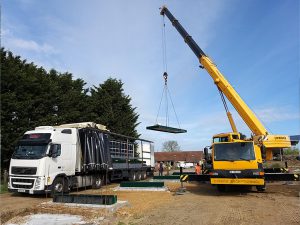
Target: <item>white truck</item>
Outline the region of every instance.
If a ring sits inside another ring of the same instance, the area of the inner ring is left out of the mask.
[[[68,192],[72,189],[90,186],[94,188],[99,188],[107,182],[119,179],[138,180],[142,180],[153,171],[154,165],[154,150],[152,141],[134,138],[114,133],[108,131],[105,126],[89,122],[86,123],[66,124],[54,127],[50,126],[44,126],[36,127],[35,130],[27,131],[19,141],[13,154],[10,163],[8,188],[10,192],[16,192],[33,194],[54,193]]]

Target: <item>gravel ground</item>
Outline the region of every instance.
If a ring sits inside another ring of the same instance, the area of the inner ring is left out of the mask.
[[[97,190],[83,190],[78,193],[83,194],[116,194],[119,200],[129,201],[129,205],[121,208],[114,212],[109,212],[103,209],[87,207],[70,207],[62,205],[42,204],[41,203],[50,201],[50,198],[46,199],[45,196],[36,196],[16,194],[1,194],[1,219],[2,223],[24,224],[30,214],[48,213],[53,214],[66,214],[82,216],[83,220],[90,224],[159,224],[227,224],[300,224],[300,199],[299,195],[300,191],[300,182],[295,182],[291,185],[287,185],[283,183],[270,183],[267,187],[267,191],[263,193],[259,193],[252,189],[234,187],[230,189],[225,193],[219,193],[214,187],[209,184],[201,183],[191,183],[185,184],[187,192],[182,195],[175,194],[181,183],[165,182],[170,191],[163,192],[119,191],[113,191],[117,184],[112,184]]]

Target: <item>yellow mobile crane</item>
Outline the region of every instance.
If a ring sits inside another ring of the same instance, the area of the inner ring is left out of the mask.
[[[292,175],[287,177],[281,174],[277,176],[265,174],[264,168],[262,167],[263,159],[272,160],[274,151],[279,149],[291,147],[291,142],[289,136],[285,135],[278,135],[270,134],[251,109],[247,105],[231,85],[221,73],[213,62],[203,51],[186,31],[178,21],[171,13],[166,6],[162,6],[160,14],[168,17],[172,24],[177,30],[194,53],[198,59],[201,65],[200,67],[206,70],[209,74],[220,92],[224,104],[225,100],[223,94],[231,103],[252,132],[252,137],[247,140],[241,140],[234,123],[231,115],[226,105],[225,107],[230,124],[234,132],[213,135],[211,165],[210,175],[206,175],[190,177],[189,180],[210,180],[211,184],[217,184],[220,189],[227,185],[254,185],[261,191],[265,189],[265,179],[270,180],[293,180],[296,178]],[[206,147],[205,152],[207,156],[208,149]]]

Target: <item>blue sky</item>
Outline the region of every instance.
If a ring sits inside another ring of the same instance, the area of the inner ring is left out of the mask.
[[[270,133],[279,134],[300,134],[299,94],[300,82],[299,74],[300,50],[300,6],[297,0],[279,1],[242,0],[180,1],[130,0],[126,1],[118,0],[105,1],[97,0],[64,0],[41,1],[35,0],[3,0],[1,17],[1,45],[15,54],[47,69],[53,68],[61,72],[71,72],[75,78],[82,78],[87,82],[87,86],[97,85],[110,77],[121,79],[124,83],[125,93],[132,97],[132,103],[140,114],[138,131],[142,134],[142,138],[154,141],[156,150],[160,150],[164,141],[176,140],[183,150],[199,150],[210,144],[213,134],[231,131],[218,91],[208,73],[200,68],[197,59],[178,33],[166,18],[167,61],[169,78],[168,85],[181,126],[189,131],[185,134],[169,134],[146,130],[145,126],[154,125],[163,88],[162,31],[162,18],[159,13],[159,7],[165,4],[200,46],[213,60],[221,71],[249,106],[259,117]],[[228,104],[240,132],[250,135],[250,131],[228,101]],[[170,125],[176,127],[177,123],[174,114],[170,111]],[[158,122],[164,124],[164,113],[162,109]]]

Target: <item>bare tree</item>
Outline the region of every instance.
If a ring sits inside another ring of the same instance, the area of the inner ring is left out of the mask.
[[[176,152],[181,151],[180,148],[180,147],[177,142],[178,141],[170,140],[172,141],[167,141],[163,143],[162,150],[162,151],[167,152]]]

